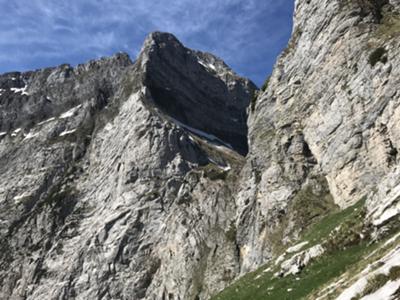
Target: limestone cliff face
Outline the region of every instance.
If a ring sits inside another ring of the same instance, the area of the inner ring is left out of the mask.
[[[232,183],[244,159],[237,152],[247,152],[246,108],[255,91],[255,86],[249,81],[239,77],[218,59],[211,55],[188,50],[170,34],[154,33],[149,36],[137,61],[133,64],[124,53],[73,68],[66,66],[26,73],[5,74],[0,77],[1,103],[0,171],[3,178],[0,182],[0,233],[2,241],[0,255],[0,299],[205,299],[220,289],[238,273],[238,256],[231,222],[235,213],[234,195],[236,188]]]
[[[249,106],[256,88],[249,80],[239,77],[221,60],[211,54],[187,49],[171,34],[155,33],[149,35],[137,60],[132,63],[127,55],[120,54],[73,68],[67,65],[28,73],[11,73],[0,76],[0,168],[0,299],[208,299],[246,273],[266,264],[271,265],[253,279],[276,269],[277,276],[283,277],[298,273],[319,257],[356,246],[372,244],[399,230],[399,180],[398,153],[400,145],[399,72],[400,2],[396,0],[297,0],[296,4],[293,34],[288,46],[278,60],[268,85]],[[336,228],[330,228],[335,222],[330,220],[324,236],[293,246],[312,225],[322,221],[323,217],[365,201],[351,213],[348,221],[339,213]],[[341,277],[336,286],[340,292],[355,281]],[[240,299],[240,286],[233,290],[226,299]],[[256,291],[261,285],[250,284],[250,291]],[[334,287],[320,297],[331,297]],[[394,246],[390,259],[399,257]],[[398,242],[399,235],[383,246]],[[342,299],[358,296],[349,292]]]
[[[364,221],[369,230],[380,232],[389,231],[399,227],[398,170],[400,95],[399,41],[400,35],[400,1],[353,1],[349,0],[321,1],[305,1],[297,0],[295,6],[293,34],[288,46],[279,58],[266,89],[251,106],[249,120],[249,153],[240,176],[241,185],[236,202],[237,210],[236,221],[241,273],[245,273],[274,258],[276,254],[299,238],[304,229],[337,206],[344,209],[365,198],[367,215]]]

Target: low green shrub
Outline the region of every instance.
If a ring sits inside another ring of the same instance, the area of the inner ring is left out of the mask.
[[[376,49],[370,54],[368,61],[369,63],[373,68],[378,62],[386,63],[388,61],[388,57],[386,55],[387,52],[385,48],[381,47],[380,47]]]
[[[236,242],[236,238],[237,230],[234,222],[232,221],[228,230],[225,234],[228,241]]]
[[[227,177],[228,173],[229,172],[211,163],[209,163],[209,164],[203,167],[204,176],[214,181],[217,180],[225,180]]]
[[[363,292],[363,296],[371,294],[378,290],[385,285],[389,278],[384,274],[378,274],[368,280],[368,283],[366,287]]]
[[[394,266],[390,269],[389,274],[389,276],[390,280],[394,281],[400,278],[400,266]]]
[[[270,77],[271,76],[268,76],[261,88],[261,90],[265,92],[267,89],[269,85]]]

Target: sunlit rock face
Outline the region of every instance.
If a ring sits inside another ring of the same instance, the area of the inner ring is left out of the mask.
[[[0,182],[0,233],[2,241],[0,255],[0,299],[205,299],[220,289],[238,273],[239,259],[231,223],[235,214],[235,180],[247,150],[247,107],[256,89],[253,83],[238,76],[219,59],[209,54],[186,49],[172,34],[154,33],[147,38],[137,61],[132,62],[125,53],[74,67],[68,65],[25,73],[11,73],[0,76],[0,171],[3,178]]]
[[[218,57],[186,48],[173,35],[157,32],[149,35],[136,61],[132,62],[126,54],[120,54],[75,67],[68,65],[25,73],[11,73],[0,76],[0,239],[0,299],[208,299],[240,276],[276,259],[276,255],[299,239],[306,228],[332,211],[347,208],[361,199],[365,199],[365,223],[371,235],[377,238],[397,225],[399,213],[399,180],[398,157],[400,130],[399,88],[400,84],[399,54],[400,3],[396,1],[300,0],[296,2],[293,35],[286,50],[280,55],[265,91],[258,91],[252,82],[237,75]],[[325,244],[309,245],[302,243],[295,258],[280,261],[281,275],[296,274],[315,258],[326,255]]]
[[[336,204],[344,209],[368,195],[367,210],[374,210],[381,197],[370,197],[381,184],[386,184],[396,171],[398,166],[400,101],[399,56],[399,1],[350,1],[338,0],[333,1],[296,1],[293,34],[287,48],[279,57],[265,92],[261,93],[252,108],[249,120],[249,153],[242,177],[240,192],[237,201],[239,220],[252,226],[245,226],[238,232],[244,255],[243,262],[244,271],[252,269],[268,257],[271,249],[270,237],[280,229],[282,216],[290,220],[281,237],[290,241],[288,233],[299,229],[289,227],[295,224],[291,218],[291,203],[298,193],[311,185],[318,191],[315,178],[326,178],[327,190]]]

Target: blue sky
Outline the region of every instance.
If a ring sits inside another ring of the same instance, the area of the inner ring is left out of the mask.
[[[0,0],[0,73],[11,71],[22,71],[68,63],[75,65],[91,59],[110,55],[119,51],[127,52],[134,59],[140,50],[145,36],[150,32],[158,30],[173,33],[188,47],[213,53],[225,60],[236,72],[250,78],[260,86],[271,70],[277,56],[286,45],[292,29],[293,0],[117,0]]]

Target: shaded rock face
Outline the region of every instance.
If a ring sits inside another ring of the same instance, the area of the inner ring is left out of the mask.
[[[247,143],[247,116],[246,109],[256,89],[255,85],[251,81],[239,77],[219,59],[210,54],[197,52],[184,47],[174,36],[155,32],[145,42],[142,54],[139,58],[145,65],[145,84],[149,89],[156,104],[168,115],[189,126],[214,135],[242,154],[246,154],[248,150]]]
[[[184,48],[171,34],[156,33],[149,36],[137,61],[133,64],[127,55],[120,54],[73,68],[67,65],[28,73],[11,73],[0,76],[0,170],[2,177],[0,186],[0,299],[205,299],[223,287],[238,274],[238,254],[233,223],[235,207],[234,196],[236,192],[235,179],[245,159],[235,151],[243,153],[247,151],[246,107],[255,89],[254,84],[237,76],[221,61],[213,56]],[[215,62],[215,71],[200,64]],[[191,89],[195,82],[201,82],[198,88]]]

